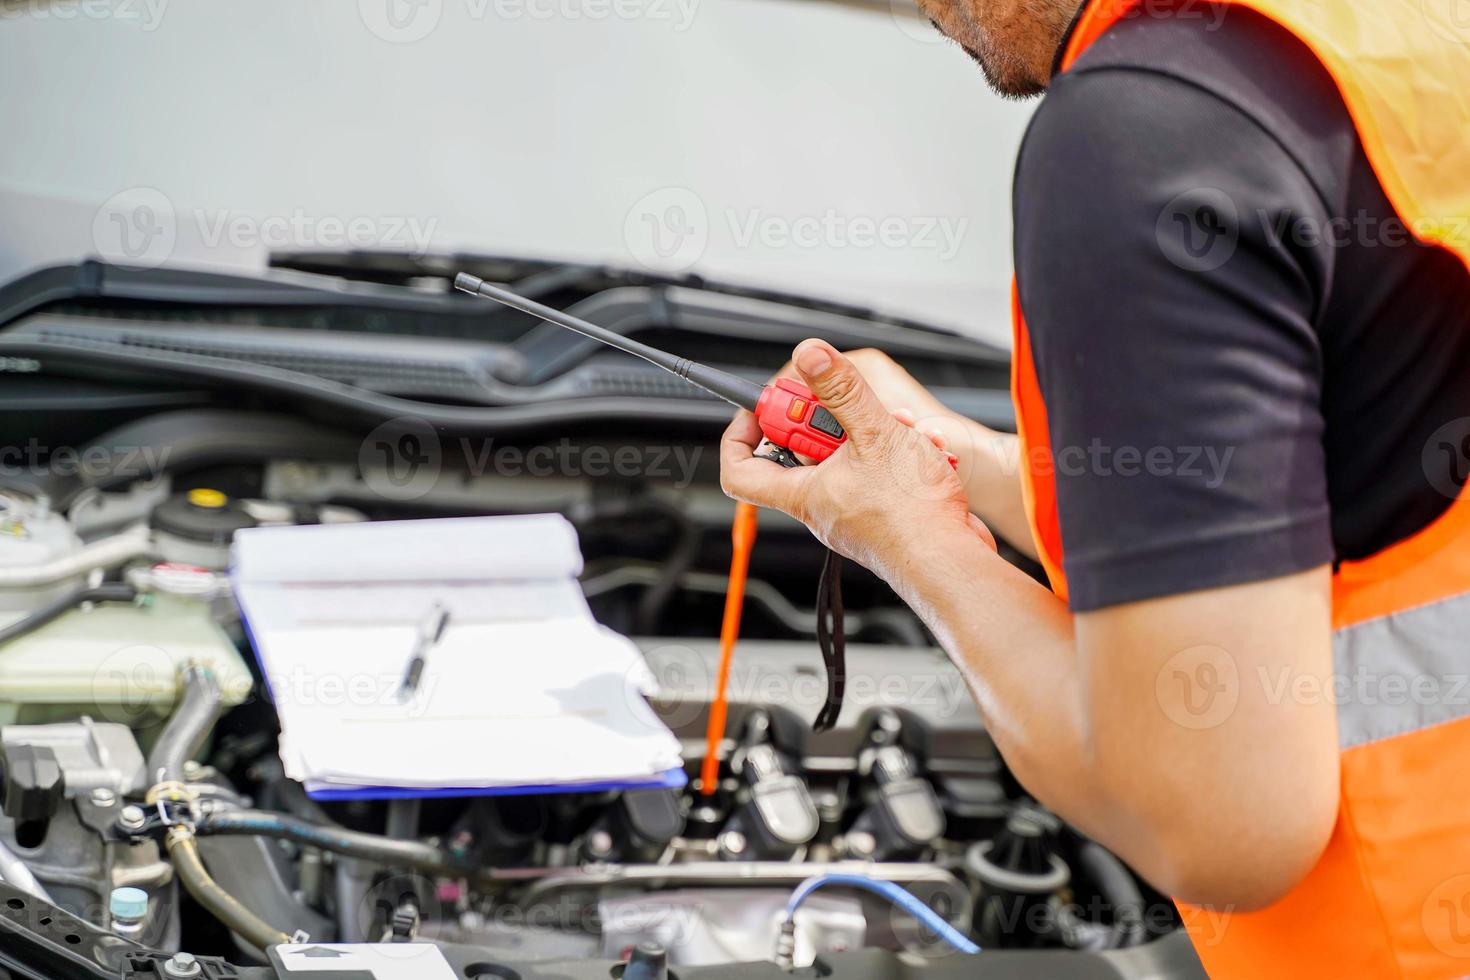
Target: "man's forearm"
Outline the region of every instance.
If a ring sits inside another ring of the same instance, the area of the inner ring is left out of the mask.
[[[1086,720],[1070,613],[1057,597],[989,549],[978,537],[926,548],[921,557],[906,558],[899,567],[884,570],[890,583],[926,623],[963,674],[992,736],[1018,780],[1039,800],[1090,834],[1103,830],[1090,823],[1101,794],[1086,763]]]
[[[967,495],[975,512],[996,535],[1030,558],[1037,559],[1036,549],[1025,512],[1020,475],[1019,443],[1016,436],[991,430],[963,418],[966,429],[961,440],[949,447],[961,458],[961,470]]]
[[[1157,887],[1192,902],[1254,908],[1274,900],[1309,870],[1325,844],[1337,807],[1336,729],[1332,705],[1324,699],[1273,699],[1266,684],[1223,683],[1222,715],[1201,720],[1196,705],[1191,655],[1241,678],[1294,674],[1330,686],[1331,658],[1326,568],[1212,592],[1169,597],[1074,617],[1060,600],[975,538],[946,533],[883,565],[882,574],[924,620],[964,675],[993,739],[1017,779],[1042,803],[1129,862]],[[1260,813],[1271,813],[1271,834],[1260,835]],[[1158,684],[1184,675],[1188,685]],[[1221,838],[1245,842],[1228,850]]]

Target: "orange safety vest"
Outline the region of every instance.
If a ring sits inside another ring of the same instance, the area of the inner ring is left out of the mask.
[[[1341,563],[1332,580],[1335,672],[1341,677],[1368,671],[1434,681],[1434,696],[1338,697],[1341,799],[1334,833],[1319,863],[1293,891],[1266,910],[1228,915],[1181,905],[1181,913],[1207,971],[1214,977],[1457,977],[1470,975],[1470,682],[1470,493],[1462,491],[1447,510],[1423,530],[1363,560]],[[1422,240],[1446,248],[1470,264],[1470,4],[1459,0],[1234,0],[1287,28],[1312,51],[1335,80],[1374,171],[1400,218]],[[1027,512],[1043,565],[1058,595],[1067,596],[1047,422],[1018,293],[1014,293],[1013,397],[1017,414]],[[1094,0],[1081,16],[1061,63],[1066,69],[1115,22],[1140,12],[1140,0]],[[1470,422],[1452,434],[1455,453],[1470,441]]]

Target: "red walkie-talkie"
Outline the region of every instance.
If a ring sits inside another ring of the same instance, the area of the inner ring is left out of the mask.
[[[783,378],[765,386],[660,350],[558,310],[551,308],[489,283],[476,276],[461,272],[453,280],[458,290],[483,296],[639,357],[735,405],[753,412],[765,438],[777,449],[768,457],[789,467],[799,463],[794,454],[800,453],[821,463],[846,441],[846,434],[834,415],[820,404],[810,390],[797,381]]]

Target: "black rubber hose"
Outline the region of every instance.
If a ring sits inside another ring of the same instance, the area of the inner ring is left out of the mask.
[[[182,827],[175,827],[165,839],[166,847],[177,875],[192,897],[232,931],[254,946],[263,950],[270,946],[290,942],[292,938],[262,920],[221,887],[206,870],[199,855],[194,835]]]
[[[1079,863],[1111,907],[1116,948],[1140,944],[1145,939],[1144,916],[1144,899],[1136,880],[1119,858],[1097,843],[1085,840],[1079,848]]]
[[[394,839],[333,826],[324,826],[284,814],[255,810],[223,810],[207,814],[197,824],[196,831],[200,836],[223,835],[245,835],[287,840],[334,853],[387,865],[411,868],[429,873],[462,876],[472,873],[473,869],[437,847],[415,841]]]
[[[211,670],[200,666],[189,666],[182,673],[183,694],[164,730],[159,736],[148,758],[148,777],[155,783],[174,781],[184,782],[183,765],[196,754],[210,733],[222,710],[222,702],[218,684]]]
[[[678,507],[659,501],[654,507],[665,512],[678,529],[678,536],[673,547],[661,567],[657,581],[645,591],[640,601],[635,622],[637,632],[644,635],[652,635],[656,633],[669,603],[684,576],[693,566],[698,557],[702,536],[699,526]]]
[[[122,583],[105,583],[95,586],[83,586],[56,599],[18,621],[0,629],[0,645],[27,635],[53,621],[65,613],[87,602],[132,602],[137,596],[135,587]]]

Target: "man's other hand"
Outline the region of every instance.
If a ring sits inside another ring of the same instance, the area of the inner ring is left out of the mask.
[[[845,428],[848,441],[820,465],[786,469],[752,455],[763,437],[753,414],[739,412],[720,443],[722,486],[729,496],[783,511],[805,523],[822,542],[883,575],[895,573],[928,535],[960,533],[982,536],[994,546],[993,538],[978,518],[970,514],[963,485],[938,441],[895,418],[852,361],[823,341],[807,340],[797,347],[793,356],[795,374]]]

